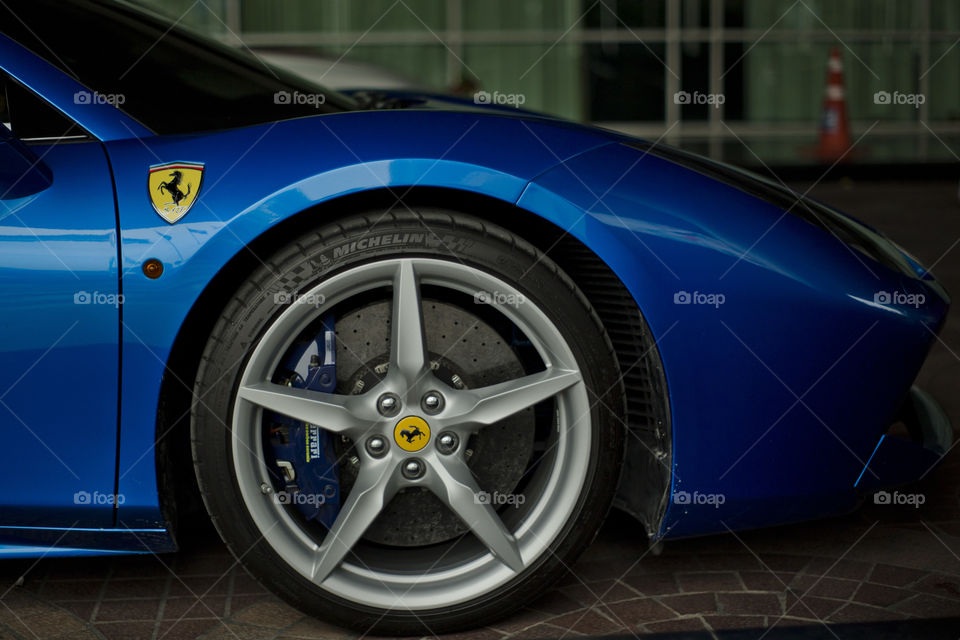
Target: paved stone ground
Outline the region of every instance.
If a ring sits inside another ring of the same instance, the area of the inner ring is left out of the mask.
[[[793,638],[817,630],[826,638],[927,637],[883,624],[889,621],[960,617],[960,454],[954,449],[941,467],[914,489],[927,498],[921,508],[869,504],[849,516],[802,525],[667,543],[660,555],[650,554],[634,522],[615,512],[568,579],[524,611],[496,625],[457,637],[483,640],[600,635],[667,634],[672,638]],[[191,541],[190,547],[173,556],[0,562],[0,582],[5,588],[24,575],[23,586],[12,587],[0,601],[0,638],[140,639],[231,638],[357,638],[355,634],[310,619],[272,597],[236,565],[212,532]],[[908,248],[955,293],[960,288],[960,213],[956,183],[873,184],[840,182],[816,186],[812,194],[867,220]],[[960,426],[960,325],[954,312],[920,377]],[[960,636],[960,621],[947,621],[958,626],[947,637]],[[867,627],[847,627],[841,623],[875,623]],[[821,621],[838,624],[825,632]]]

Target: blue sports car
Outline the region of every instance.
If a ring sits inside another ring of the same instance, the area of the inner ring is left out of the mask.
[[[868,492],[921,477],[951,445],[952,429],[934,400],[912,385],[949,307],[948,295],[918,262],[879,232],[775,182],[658,144],[492,104],[409,92],[331,92],[117,1],[7,0],[0,4],[0,284],[1,555],[8,558],[171,552],[189,520],[208,515],[242,565],[273,591],[309,613],[339,624],[394,633],[449,630],[487,623],[522,606],[560,576],[592,539],[612,504],[636,516],[636,535],[662,539],[793,522],[850,511]]]

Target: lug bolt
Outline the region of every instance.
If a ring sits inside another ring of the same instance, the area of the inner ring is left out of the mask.
[[[426,414],[430,415],[434,415],[440,412],[444,407],[445,402],[443,397],[438,391],[428,391],[423,397],[421,401],[421,407]]]
[[[377,404],[377,408],[380,414],[386,417],[391,417],[396,415],[399,413],[401,406],[400,400],[394,393],[385,393],[379,397]]]
[[[408,479],[416,479],[422,476],[424,472],[424,466],[422,462],[416,459],[410,459],[403,463],[402,470],[403,476]]]
[[[443,432],[437,439],[437,448],[440,453],[447,455],[452,453],[457,449],[459,442],[458,436],[452,432]]]
[[[378,458],[386,454],[388,447],[388,443],[386,439],[381,436],[371,436],[366,442],[366,451],[372,456]]]

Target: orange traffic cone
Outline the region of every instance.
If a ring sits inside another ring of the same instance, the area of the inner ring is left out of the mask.
[[[852,143],[847,112],[844,84],[842,56],[838,48],[834,46],[829,55],[826,94],[824,100],[818,150],[817,154],[820,160],[826,162],[833,162],[842,157],[850,148]]]

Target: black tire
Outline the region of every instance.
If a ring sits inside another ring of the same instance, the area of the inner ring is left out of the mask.
[[[193,459],[200,490],[211,520],[234,555],[263,585],[294,606],[322,620],[372,634],[436,634],[490,624],[525,605],[562,577],[597,533],[611,505],[623,459],[625,399],[616,357],[602,324],[584,295],[550,258],[510,232],[471,216],[432,209],[404,214],[374,212],[350,217],[297,238],[271,256],[236,290],[210,335],[197,373],[191,425]],[[273,294],[278,291],[302,291],[353,266],[401,256],[436,258],[469,265],[510,283],[547,314],[569,345],[582,374],[590,404],[591,451],[586,479],[574,510],[550,548],[505,585],[461,604],[428,610],[378,609],[352,602],[313,583],[287,564],[266,540],[245,508],[234,469],[229,428],[243,364],[263,333],[280,313]],[[390,236],[391,243],[353,243],[364,238]]]

